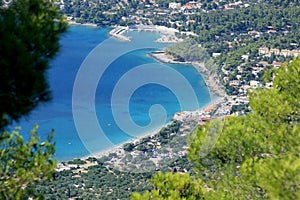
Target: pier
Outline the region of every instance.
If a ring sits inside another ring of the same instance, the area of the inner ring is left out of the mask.
[[[109,34],[110,36],[111,34],[111,36],[123,41],[130,42],[131,40],[130,38],[123,35],[123,33],[129,30],[129,28],[128,27],[118,26],[117,27],[110,31]]]

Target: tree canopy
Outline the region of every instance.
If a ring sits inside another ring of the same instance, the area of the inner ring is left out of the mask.
[[[189,148],[189,160],[195,164],[198,173],[192,177],[187,182],[187,176],[182,176],[178,179],[179,174],[171,174],[157,175],[151,180],[155,187],[151,193],[148,192],[142,195],[135,193],[132,195],[132,199],[170,199],[180,191],[183,183],[190,182],[189,187],[193,184],[195,180],[200,180],[198,185],[202,190],[193,186],[194,190],[187,193],[177,199],[193,199],[196,195],[200,195],[204,199],[256,199],[260,198],[283,199],[300,199],[300,127],[299,123],[300,95],[300,57],[289,63],[287,63],[278,70],[272,70],[266,77],[267,81],[274,78],[274,85],[272,89],[259,89],[255,90],[250,93],[250,106],[254,112],[245,116],[238,116],[228,117],[224,123],[223,129],[216,129],[220,135],[214,147],[206,157],[202,156],[203,150],[202,148],[205,137],[210,131],[208,123],[205,127],[199,127],[198,131],[191,138],[192,141]],[[160,184],[167,181],[167,184]]]
[[[11,133],[6,131],[0,134],[0,155],[1,159],[0,164],[0,199],[25,199],[31,197],[42,197],[36,193],[30,188],[33,184],[42,180],[48,180],[52,178],[54,170],[56,166],[56,161],[52,157],[55,151],[52,141],[53,133],[49,135],[47,140],[41,143],[39,138],[37,135],[37,131],[38,127],[37,126],[32,130],[29,142],[25,142],[19,132],[19,127]]]
[[[2,128],[10,123],[14,120],[18,120],[21,117],[28,114],[41,103],[51,99],[48,83],[46,77],[46,72],[49,62],[56,54],[59,48],[59,37],[66,29],[66,24],[63,17],[58,13],[53,0],[13,0],[10,4],[6,4],[4,0],[0,2],[0,38],[1,42],[0,49],[0,67],[1,71],[0,76],[1,81],[0,88],[0,128]]]
[[[59,36],[66,30],[67,25],[63,18],[59,13],[52,0],[12,0],[8,5],[7,1],[0,1],[0,71],[1,69],[0,77],[1,81],[0,88],[0,178],[0,199],[24,199],[33,198],[38,199],[42,196],[37,195],[34,190],[29,188],[31,185],[42,180],[47,180],[52,178],[56,166],[56,162],[52,157],[54,153],[54,144],[52,141],[53,131],[45,141],[41,143],[37,133],[37,125],[32,131],[29,139],[24,141],[23,137],[19,133],[20,127],[11,132],[5,131],[7,125],[19,119],[23,116],[28,114],[41,103],[50,100],[51,97],[46,76],[46,72],[50,60],[55,56],[59,49]]]

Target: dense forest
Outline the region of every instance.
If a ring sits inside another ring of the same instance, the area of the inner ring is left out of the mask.
[[[242,33],[246,34],[250,31],[268,32],[268,27],[272,27],[276,32],[272,34],[266,34],[260,39],[264,40],[268,40],[276,38],[283,37],[281,40],[269,43],[272,47],[293,48],[290,46],[286,47],[288,44],[299,41],[299,7],[299,1],[266,1],[256,4],[250,1],[251,6],[246,8],[240,8],[228,11],[210,9],[210,12],[199,12],[188,14],[179,12],[163,18],[153,13],[149,16],[149,20],[143,21],[143,23],[162,25],[178,28],[183,31],[192,31],[199,35],[196,39],[202,44],[221,41],[231,41]],[[128,1],[128,3],[123,2],[111,1],[99,3],[83,2],[84,1],[66,1],[62,13],[72,16],[79,22],[88,22],[97,24],[100,26],[119,24],[117,25],[135,24],[137,20],[127,17],[134,15],[137,9],[148,10],[143,3],[136,1]],[[167,9],[169,1],[156,1],[162,8]],[[283,32],[287,30],[290,32],[287,36]],[[188,1],[182,1],[183,4]]]
[[[187,137],[178,131],[181,124],[177,121],[173,121],[170,125],[162,129],[155,135],[146,137],[142,139],[137,143],[127,143],[123,145],[123,149],[127,152],[120,159],[117,165],[110,162],[118,158],[117,153],[111,153],[98,159],[94,158],[90,158],[87,160],[75,159],[67,162],[74,165],[71,170],[67,170],[56,172],[54,179],[50,182],[46,181],[41,184],[36,184],[33,188],[43,195],[47,199],[64,199],[68,198],[87,199],[92,199],[97,197],[99,199],[129,199],[132,192],[141,192],[153,189],[150,180],[153,174],[157,172],[184,171],[194,173],[192,163],[189,163],[186,155],[179,156],[171,158],[165,157],[155,165],[149,158],[156,158],[152,155],[157,153],[162,154],[167,153],[171,147],[173,152],[181,152],[183,147],[187,145]],[[159,149],[148,145],[154,140],[160,145]],[[86,168],[78,167],[85,164],[90,161],[93,162],[93,166]],[[140,151],[144,153],[137,156],[132,155],[134,151]],[[185,130],[190,132],[192,130]]]

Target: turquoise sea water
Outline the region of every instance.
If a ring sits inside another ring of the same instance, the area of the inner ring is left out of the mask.
[[[91,154],[85,147],[80,138],[75,126],[72,113],[72,94],[74,82],[79,69],[83,61],[94,48],[108,38],[108,29],[74,26],[62,37],[61,42],[62,47],[56,59],[51,62],[51,67],[48,73],[49,82],[51,87],[53,97],[52,101],[41,106],[37,109],[28,117],[20,121],[17,125],[21,125],[23,135],[31,129],[35,123],[39,124],[39,133],[43,139],[53,129],[55,130],[56,156],[57,160],[63,160],[86,156]],[[130,51],[125,54],[120,56],[112,62],[101,77],[98,84],[95,100],[95,109],[99,124],[102,128],[109,140],[116,145],[128,140],[132,139],[132,136],[143,135],[146,131],[132,135],[122,131],[116,123],[112,113],[112,94],[119,80],[128,72],[138,66],[146,64],[158,64],[158,62],[146,55],[155,49],[150,49],[141,49]],[[156,84],[147,84],[140,87],[130,96],[129,107],[129,115],[136,124],[140,126],[145,126],[150,123],[149,110],[152,105],[159,104],[166,110],[166,123],[172,119],[174,113],[182,110],[180,102],[172,89]],[[196,69],[188,65],[179,65],[160,65],[162,71],[166,67],[182,74],[192,87],[195,92],[200,107],[207,105],[211,101],[209,93],[201,76]],[[153,43],[160,36],[155,33],[137,32],[128,33],[132,39],[136,39],[140,42],[151,42],[156,49],[160,49],[167,45]],[[93,145],[97,151],[105,150],[103,146],[95,144],[95,141],[91,140],[89,145]],[[148,74],[144,77],[139,77],[139,79],[148,78],[155,75]],[[175,84],[175,87],[180,91],[181,83]],[[117,112],[121,116],[128,116],[128,113]],[[129,43],[118,41],[114,41],[124,45],[128,45]],[[193,110],[198,109],[193,105],[188,109]],[[149,131],[158,128],[153,125],[153,127],[149,127]],[[154,114],[158,117],[162,113],[158,112]],[[98,59],[104,59],[100,53]],[[118,102],[122,103],[122,97]]]

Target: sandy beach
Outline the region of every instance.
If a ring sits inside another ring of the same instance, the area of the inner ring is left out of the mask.
[[[88,23],[78,23],[74,21],[69,20],[68,23],[69,25],[82,26],[93,27],[97,27],[97,25],[96,24]]]
[[[79,157],[81,158],[79,159],[86,160],[91,157],[99,159],[100,158],[104,156],[108,156],[110,153],[114,153],[121,157],[125,156],[126,154],[123,148],[124,144],[131,143],[137,144],[138,143],[144,138],[158,134],[161,129],[167,126],[173,122],[170,122],[152,131],[146,133],[142,135],[131,139],[132,140],[124,141],[124,142],[106,150],[101,151],[97,153],[88,155],[83,157]],[[224,100],[225,99],[215,95],[212,98],[211,102],[199,109],[194,111],[190,111],[190,112],[194,112],[210,110],[215,107],[216,107],[216,105],[224,101]],[[58,163],[66,162],[69,160],[63,160],[65,161],[61,161]]]
[[[158,43],[175,43],[183,41],[183,39],[177,37],[175,33],[179,33],[179,31],[175,29],[166,27],[165,26],[145,25],[136,25],[134,26],[129,27],[127,26],[118,26],[114,27],[114,29],[109,32],[109,35],[119,40],[129,42],[131,41],[131,38],[128,37],[123,34],[127,32],[127,31],[131,31],[148,32],[156,32],[161,34],[161,37],[155,41]]]
[[[123,145],[129,143],[137,143],[142,140],[141,139],[151,136],[155,135],[164,127],[170,124],[172,122],[168,123],[167,124],[156,129],[140,136],[130,139],[132,140],[124,141],[123,143],[116,145],[113,147],[106,150],[101,151],[97,153],[82,157],[79,159],[85,160],[89,158],[89,157],[100,158],[104,156],[108,156],[111,153],[115,153],[122,156],[123,155],[125,155],[125,153],[123,149]]]

